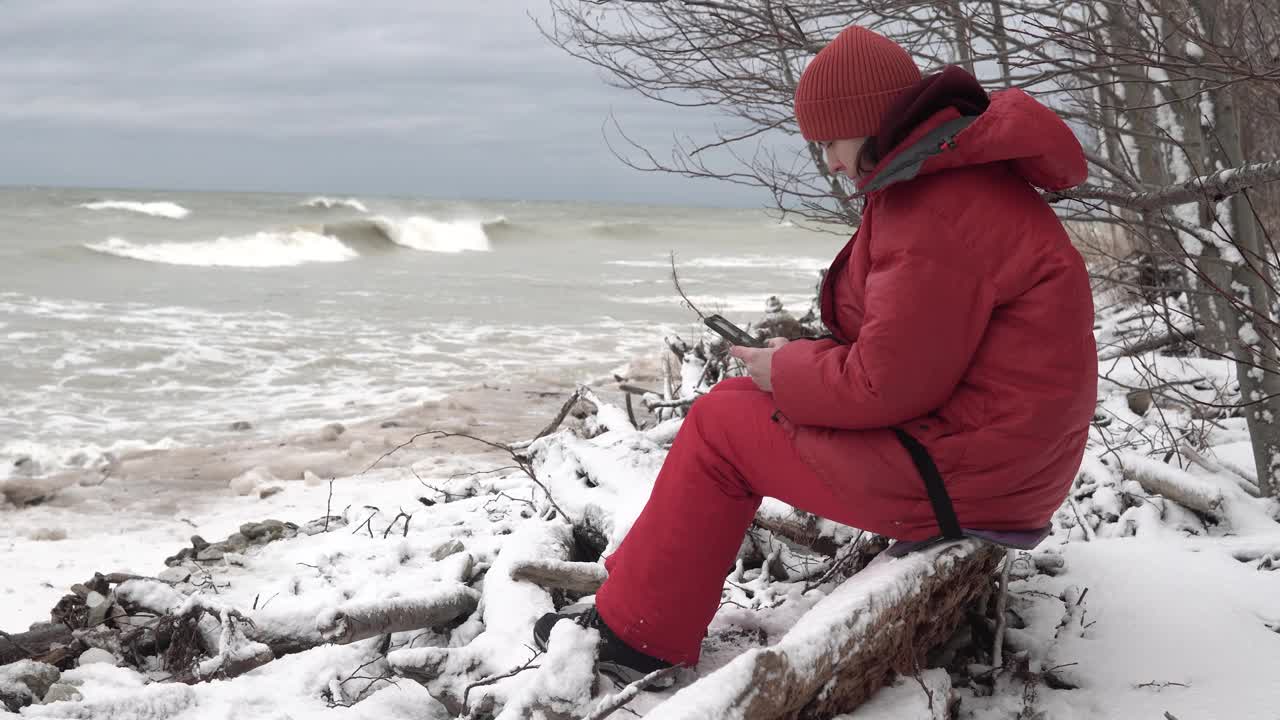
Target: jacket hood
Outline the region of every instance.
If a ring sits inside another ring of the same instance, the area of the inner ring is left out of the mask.
[[[870,193],[896,183],[945,170],[998,162],[1006,162],[1029,184],[1048,191],[1061,191],[1082,183],[1087,177],[1087,163],[1080,143],[1066,123],[1052,110],[1022,90],[1016,88],[993,93],[986,107],[976,114],[966,115],[954,104],[949,104],[918,124],[871,172],[857,183],[860,193]],[[970,105],[963,108],[971,111],[976,108]]]

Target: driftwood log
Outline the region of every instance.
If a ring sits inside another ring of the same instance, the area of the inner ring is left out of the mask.
[[[838,538],[823,534],[823,521],[815,515],[797,510],[780,511],[775,507],[763,504],[753,521],[753,525],[804,546],[808,547],[821,554],[834,557],[840,549],[842,543]]]
[[[566,590],[574,593],[589,594],[596,592],[607,578],[608,574],[603,565],[596,563],[574,562],[540,559],[531,559],[512,562],[510,571],[512,579],[529,581],[545,588]]]
[[[35,626],[27,632],[11,634],[0,632],[0,666],[25,659],[30,659],[61,667],[69,656],[68,648],[75,642],[71,630],[65,625],[53,623]]]
[[[322,637],[328,642],[347,644],[372,637],[399,632],[423,629],[447,624],[474,611],[480,599],[480,593],[462,584],[442,584],[419,596],[391,598],[377,601],[347,603],[335,609],[321,614],[316,623]]]
[[[897,559],[882,556],[811,609],[776,645],[748,651],[719,670],[704,677],[652,710],[646,717],[662,720],[719,717],[744,717],[760,720],[779,718],[826,718],[855,709],[892,680],[895,673],[908,674],[925,665],[926,652],[950,638],[967,610],[992,591],[992,576],[1004,554],[1002,549],[968,539]]]
[[[1121,453],[1122,474],[1126,478],[1138,482],[1147,492],[1160,495],[1189,509],[1218,521],[1223,520],[1225,499],[1222,489],[1207,481],[1161,461],[1131,452]]]

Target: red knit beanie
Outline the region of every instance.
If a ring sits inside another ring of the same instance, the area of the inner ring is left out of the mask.
[[[921,75],[910,55],[900,46],[891,40],[860,26],[849,26],[815,56],[803,73],[796,91],[795,112],[803,137],[810,141],[826,141],[873,136],[877,134],[883,115],[901,92],[921,80]]]

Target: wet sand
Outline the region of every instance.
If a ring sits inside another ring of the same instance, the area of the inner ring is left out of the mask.
[[[71,471],[35,480],[10,484],[5,493],[18,504],[35,495],[48,494],[47,505],[70,508],[90,494],[97,503],[107,502],[131,513],[143,512],[169,516],[207,501],[234,495],[253,495],[287,490],[291,483],[323,484],[329,479],[357,476],[375,464],[378,469],[405,467],[421,462],[444,464],[450,457],[467,456],[481,463],[502,461],[506,453],[466,438],[421,435],[432,430],[466,434],[499,444],[531,439],[552,420],[575,386],[542,382],[537,386],[484,384],[465,388],[439,401],[428,401],[385,417],[346,425],[341,431],[320,424],[312,431],[273,439],[256,438],[222,444],[125,453],[110,468]],[[595,383],[592,387],[606,397],[619,398],[614,382]],[[261,478],[255,483],[233,480],[252,470]]]

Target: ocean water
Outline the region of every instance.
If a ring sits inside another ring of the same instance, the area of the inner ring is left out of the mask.
[[[776,295],[797,315],[807,311],[818,276],[845,238],[794,228],[759,211],[511,202],[464,203],[398,198],[55,189],[0,189],[0,479],[10,474],[18,457],[31,456],[45,472],[94,461],[107,451],[216,442],[232,435],[230,423],[246,419],[261,436],[377,416],[481,382],[585,381],[602,376],[638,355],[655,353],[667,332],[695,338],[702,330],[695,315],[682,305],[671,283],[669,253],[675,253],[683,287],[695,303],[743,323],[759,318],[767,295]]]

